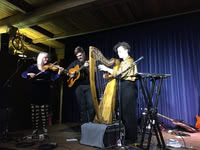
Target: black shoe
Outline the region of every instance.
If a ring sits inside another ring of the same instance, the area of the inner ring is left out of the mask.
[[[38,129],[34,129],[36,130],[33,130],[32,135],[33,136],[37,136],[38,134]]]

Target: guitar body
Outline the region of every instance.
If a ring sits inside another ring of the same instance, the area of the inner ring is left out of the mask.
[[[69,77],[68,81],[67,79],[68,85],[68,87],[72,87],[74,85],[75,81],[79,79],[80,75],[79,69],[80,71],[79,66],[80,65],[76,65],[75,67],[68,70],[69,73],[74,74],[76,75],[73,77]]]
[[[197,122],[196,121],[195,127],[198,129],[200,129],[200,118],[197,114],[196,116]]]
[[[173,124],[177,126],[179,126],[183,128],[187,131],[192,133],[196,133],[198,131],[193,127],[192,126],[180,121],[172,121]]]

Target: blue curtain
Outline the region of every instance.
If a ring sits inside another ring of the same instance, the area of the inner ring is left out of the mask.
[[[184,122],[194,126],[196,121],[195,116],[200,113],[200,66],[199,68],[200,60],[200,28],[199,13],[170,18],[152,22],[134,25],[113,30],[89,34],[76,37],[66,38],[66,49],[65,58],[67,62],[72,56],[70,54],[77,45],[82,46],[88,52],[88,47],[91,45],[100,49],[106,58],[118,57],[117,56],[112,49],[115,44],[120,41],[126,41],[132,46],[131,55],[135,60],[141,56],[145,57],[138,65],[138,72],[147,73],[171,74],[171,78],[164,79],[158,104],[158,112],[172,119],[184,120]],[[139,87],[138,108],[138,118],[141,114],[141,108],[144,107],[144,98]],[[160,119],[169,126],[171,122],[163,118]],[[148,85],[151,85],[150,80]],[[153,100],[155,102],[155,95]]]

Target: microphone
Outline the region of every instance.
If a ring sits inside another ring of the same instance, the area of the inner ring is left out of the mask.
[[[35,57],[22,57],[19,59],[24,60],[32,60],[36,61],[37,58]]]
[[[137,64],[137,63],[143,59],[145,58],[142,56],[140,58],[133,62],[133,65]]]
[[[141,60],[145,58],[142,56],[140,58],[133,62],[130,66],[131,67],[129,67],[125,70],[116,76],[116,78],[122,77],[121,76],[122,74],[127,71],[135,65]]]

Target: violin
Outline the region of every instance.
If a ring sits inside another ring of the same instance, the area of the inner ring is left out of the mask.
[[[31,77],[31,78],[35,78],[36,77],[46,70],[58,71],[58,73],[59,75],[62,71],[65,72],[64,68],[60,67],[59,65],[55,65],[56,62],[52,64],[51,63],[43,65],[42,68],[42,70],[36,74],[34,73],[28,73],[27,75]]]
[[[42,70],[47,70],[58,71],[61,67],[59,65],[55,65],[50,63],[48,64],[47,64],[43,66],[42,65]]]
[[[35,77],[42,73],[43,71],[48,70],[48,69],[53,71],[58,71],[59,70],[59,72],[60,72],[60,70],[63,70],[63,68],[58,65],[55,65],[56,62],[52,64],[50,63],[49,64],[46,64],[42,66],[42,71],[41,71],[35,75]],[[59,73],[60,74],[60,73]]]

